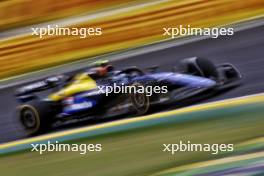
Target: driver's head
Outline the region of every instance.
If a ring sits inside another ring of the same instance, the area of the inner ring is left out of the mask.
[[[114,70],[112,69],[114,69],[112,65],[102,65],[101,67],[97,67],[98,75],[101,76],[106,76],[107,74],[108,73],[112,71]]]
[[[111,65],[110,65],[108,60],[100,60],[93,63],[94,67],[88,70],[88,74],[94,78],[94,79],[107,76],[110,71],[111,73],[114,69],[115,68]]]
[[[90,68],[89,73],[90,75],[96,78],[107,76],[108,73],[112,71],[113,71],[114,67],[111,65],[107,64],[103,64],[99,66],[91,69]]]

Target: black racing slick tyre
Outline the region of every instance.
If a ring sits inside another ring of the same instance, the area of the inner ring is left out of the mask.
[[[135,111],[136,115],[142,115],[148,112],[148,111],[150,107],[150,98],[151,97],[147,96],[146,92],[142,92],[138,91],[138,90],[143,88],[144,86],[144,85],[138,82],[136,82],[132,84],[136,89],[137,91],[133,92],[130,93],[130,101],[132,104],[133,110]]]
[[[52,109],[48,103],[46,102],[44,102],[35,100],[33,101],[28,103],[20,106],[19,109],[19,119],[22,124],[28,135],[34,135],[45,132],[46,131],[50,128],[52,121],[53,114]]]
[[[201,70],[203,74],[203,76],[208,77],[206,78],[211,78],[218,79],[219,76],[218,73],[216,65],[211,61],[207,59],[203,58],[197,58],[196,61],[197,64]]]
[[[182,65],[184,69],[184,71],[190,74],[191,74],[208,78],[217,80],[218,78],[219,80],[219,75],[218,70],[215,64],[209,60],[204,58],[197,57],[193,57],[193,58],[184,59],[182,62]]]

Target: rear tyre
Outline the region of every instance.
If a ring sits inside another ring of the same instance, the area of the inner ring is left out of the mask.
[[[20,106],[19,109],[19,119],[21,122],[25,130],[27,131],[28,135],[33,135],[45,132],[46,131],[50,128],[52,120],[53,114],[52,109],[48,103],[35,100],[33,101],[28,103]]]

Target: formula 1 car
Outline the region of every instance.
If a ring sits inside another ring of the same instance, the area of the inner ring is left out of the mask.
[[[16,90],[15,96],[20,103],[18,110],[18,116],[24,127],[30,134],[42,133],[51,127],[53,123],[88,118],[92,118],[97,119],[126,114],[139,115],[147,113],[151,107],[158,105],[169,104],[175,102],[179,103],[183,100],[213,92],[230,87],[238,85],[241,75],[239,71],[232,64],[226,63],[217,65],[206,59],[197,57],[182,59],[177,71],[174,67],[172,72],[164,72],[158,71],[158,68],[152,68],[148,71],[144,71],[136,67],[131,67],[120,70],[114,70],[113,66],[107,63],[103,63],[99,67],[95,67],[81,73],[75,74],[70,76],[66,75],[53,76],[37,82],[27,85]],[[134,91],[117,93],[112,91],[115,86],[134,86]],[[156,87],[153,92],[137,91],[143,88],[152,87]],[[157,92],[158,88],[162,92]]]

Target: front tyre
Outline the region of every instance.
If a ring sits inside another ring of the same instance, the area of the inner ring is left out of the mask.
[[[52,109],[48,103],[35,100],[26,104],[20,106],[19,109],[19,119],[21,122],[25,130],[27,131],[28,135],[33,135],[47,131],[50,128],[52,120],[53,114]]]
[[[219,78],[219,74],[216,66],[213,62],[207,59],[203,58],[197,58],[196,61],[197,64],[200,69],[205,77],[208,78],[218,79]]]
[[[206,78],[218,80],[219,79],[219,75],[218,70],[215,64],[211,61],[207,59],[198,57],[194,57],[192,58],[185,59],[182,61],[182,65],[185,70],[187,73],[199,76],[206,77]]]

